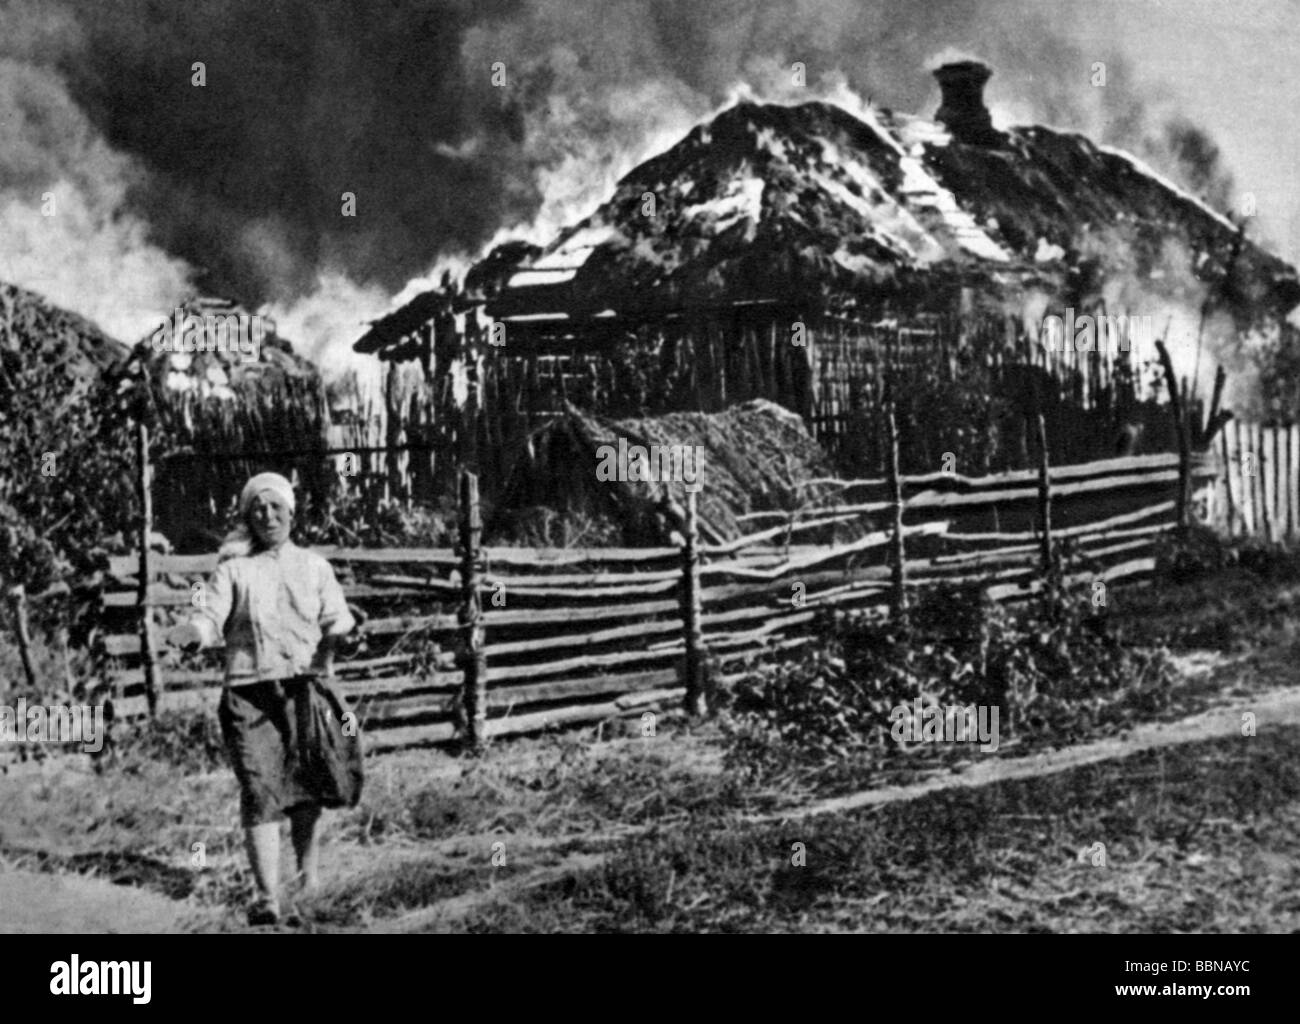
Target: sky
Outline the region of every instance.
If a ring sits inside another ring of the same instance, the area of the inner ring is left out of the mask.
[[[931,115],[939,97],[927,67],[945,53],[973,54],[995,68],[986,95],[996,124],[1046,123],[1133,151],[1190,189],[1234,210],[1253,195],[1251,237],[1294,261],[1300,257],[1300,207],[1294,170],[1300,165],[1300,62],[1294,61],[1298,0],[708,0],[195,0],[0,0],[0,277],[90,317],[116,337],[134,342],[189,293],[223,295],[275,314],[282,332],[333,374],[358,363],[349,346],[370,320],[511,236],[543,243],[606,197],[620,176],[741,95],[793,103],[848,89],[884,107]],[[807,85],[792,85],[790,64],[806,64]],[[355,195],[356,217],[342,216],[344,192]],[[1106,85],[1093,85],[1095,63],[1106,64]],[[205,84],[195,85],[194,62],[203,62]]]

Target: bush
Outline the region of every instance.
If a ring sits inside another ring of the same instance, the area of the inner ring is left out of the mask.
[[[151,762],[169,765],[188,773],[211,771],[226,766],[227,759],[218,720],[214,712],[161,711],[157,718],[127,725],[120,723],[112,730],[112,743],[106,744],[103,752],[119,770],[134,771]]]
[[[1300,581],[1300,551],[1256,537],[1223,537],[1209,528],[1195,525],[1182,536],[1174,534],[1161,538],[1157,546],[1157,574],[1159,578],[1178,584],[1195,582],[1232,568],[1241,569],[1265,581],[1289,583]]]
[[[359,494],[341,491],[326,505],[315,505],[307,495],[296,517],[295,541],[305,546],[384,547],[418,546],[441,547],[450,546],[456,526],[456,512],[417,506],[407,507],[397,500],[387,499],[372,502]]]
[[[1155,545],[1157,577],[1176,583],[1195,582],[1237,563],[1236,557],[1231,545],[1226,543],[1212,531],[1196,525],[1183,538],[1175,534],[1161,536]]]
[[[729,764],[756,774],[798,761],[821,762],[857,754],[882,763],[904,750],[891,734],[893,709],[919,699],[924,707],[985,705],[999,708],[1000,735],[1065,741],[1169,705],[1175,672],[1163,649],[1143,651],[1124,646],[1111,632],[1104,610],[1094,609],[1088,593],[1073,598],[1054,585],[1019,616],[986,600],[977,585],[938,588],[922,596],[904,624],[856,613],[832,613],[816,622],[816,639],[793,656],[770,666],[753,668],[733,687],[726,716]]]
[[[489,536],[493,544],[503,546],[573,548],[618,546],[624,542],[624,524],[602,513],[571,507],[562,512],[546,506],[534,506],[526,508],[505,510],[490,520]]]

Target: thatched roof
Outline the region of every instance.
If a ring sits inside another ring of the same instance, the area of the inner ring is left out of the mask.
[[[136,344],[135,352],[148,368],[157,398],[166,404],[178,406],[207,399],[230,400],[237,405],[251,405],[289,388],[298,393],[315,389],[321,382],[319,370],[313,363],[295,354],[291,343],[276,333],[274,320],[262,314],[260,318],[264,335],[255,356],[217,349],[188,352],[155,351],[152,332]],[[233,301],[208,297],[193,297],[179,306],[181,317],[250,318],[250,312]]]
[[[255,358],[221,349],[189,352],[155,351],[152,333],[135,344],[134,357],[147,371],[158,415],[155,437],[158,447],[159,470],[155,485],[155,509],[161,529],[183,550],[208,544],[207,534],[221,525],[223,511],[251,474],[268,468],[299,478],[309,493],[323,498],[333,480],[332,467],[324,456],[330,415],[324,382],[316,365],[294,353],[291,343],[277,335],[273,319],[263,317],[265,334]],[[229,300],[196,297],[181,305],[182,316],[249,315],[245,309]],[[264,453],[244,460],[232,457],[238,453]]]
[[[510,473],[497,512],[500,523],[522,509],[541,506],[604,516],[622,525],[625,543],[666,543],[680,530],[686,501],[686,480],[599,480],[596,473],[604,445],[631,451],[632,446],[696,446],[700,449],[697,501],[702,541],[726,542],[758,529],[739,518],[750,512],[796,509],[802,505],[806,482],[833,476],[826,454],[808,432],[798,415],[762,398],[717,413],[673,413],[656,417],[614,420],[588,415],[570,406],[564,415],[536,431]],[[800,534],[801,542],[821,539],[811,534]]]
[[[1081,135],[1035,126],[1009,129],[992,144],[960,143],[934,122],[872,109],[860,118],[830,103],[812,102],[793,107],[743,102],[696,128],[672,149],[638,166],[620,182],[613,196],[586,219],[562,232],[537,258],[523,260],[487,306],[493,316],[656,313],[699,305],[803,296],[891,294],[961,282],[998,290],[1029,286],[1055,288],[1097,260],[1115,265],[1098,269],[1146,278],[1153,294],[1177,284],[1160,271],[1166,245],[1181,242],[1201,280],[1217,280],[1229,259],[1234,262],[1233,298],[1287,311],[1300,299],[1296,270],[1245,240],[1238,249],[1236,225],[1125,153],[1097,146]],[[646,195],[654,197],[653,215],[646,215]]]
[[[1154,299],[1184,299],[1186,290],[1210,284],[1238,319],[1285,314],[1300,301],[1300,279],[1293,267],[1248,241],[1230,220],[1126,153],[1096,145],[1084,136],[1040,126],[1013,127],[977,143],[959,141],[935,121],[872,108],[858,116],[825,101],[791,105],[738,103],[624,177],[606,203],[541,249],[514,242],[497,247],[467,275],[463,294],[427,293],[375,325],[354,347],[387,358],[413,358],[406,337],[429,320],[428,310],[451,303],[485,302],[485,316],[522,326],[568,331],[620,322],[660,321],[693,310],[780,302],[810,307],[890,303],[938,312],[966,285],[994,309],[1028,289],[1062,296],[1089,291],[1108,279],[1131,281]]]

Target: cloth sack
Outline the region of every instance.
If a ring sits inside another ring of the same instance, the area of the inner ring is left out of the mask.
[[[363,785],[363,750],[359,722],[332,686],[324,678],[312,676],[295,683],[306,688],[301,698],[292,702],[296,712],[293,770],[297,781],[315,795],[321,806],[333,808],[353,808],[359,803]]]

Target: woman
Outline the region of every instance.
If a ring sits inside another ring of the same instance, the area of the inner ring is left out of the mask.
[[[329,802],[318,779],[299,769],[302,758],[298,737],[309,735],[309,703],[315,690],[314,680],[329,674],[333,643],[356,626],[332,569],[326,559],[293,544],[289,537],[296,502],[291,483],[279,474],[263,473],[248,480],[239,501],[240,525],[222,546],[218,567],[207,585],[204,606],[191,620],[174,628],[168,636],[173,645],[191,650],[215,645],[224,637],[226,656],[225,686],[218,711],[223,737],[240,785],[242,823],[246,832],[246,847],[259,893],[249,915],[249,924],[274,924],[279,922],[280,821],[288,815],[303,891],[312,892],[318,885],[318,859],[322,802]],[[360,753],[358,744],[349,752],[359,781]]]

